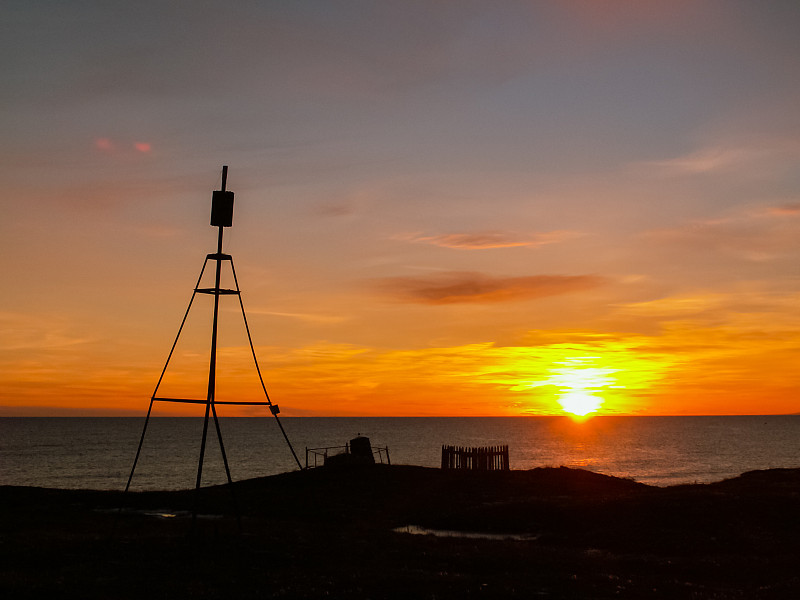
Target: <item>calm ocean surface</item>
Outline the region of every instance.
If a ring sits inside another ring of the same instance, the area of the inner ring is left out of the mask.
[[[305,465],[305,447],[341,446],[359,433],[370,437],[373,446],[388,446],[392,463],[439,467],[442,444],[473,446],[509,444],[511,469],[526,469],[543,466],[571,466],[660,486],[685,483],[718,481],[751,470],[781,467],[800,468],[800,416],[737,416],[733,417],[596,417],[580,424],[564,417],[466,418],[285,418],[281,420],[301,461]],[[143,427],[144,418],[0,418],[0,484],[63,488],[124,489]],[[157,418],[151,419],[131,490],[181,489],[194,487],[203,418]],[[295,470],[297,466],[273,418],[221,418],[221,428],[233,478],[238,480]],[[209,485],[226,481],[213,424],[210,428],[202,484]]]

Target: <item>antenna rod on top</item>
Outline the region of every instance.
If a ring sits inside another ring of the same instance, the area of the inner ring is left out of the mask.
[[[227,165],[223,165],[222,170],[222,176],[221,191],[226,191],[226,187],[227,175],[228,166]]]

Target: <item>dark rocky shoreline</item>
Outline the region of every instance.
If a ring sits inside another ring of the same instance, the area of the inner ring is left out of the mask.
[[[0,487],[1,530],[0,545],[0,593],[5,598],[398,598],[800,598],[800,469],[757,470],[719,483],[658,488],[575,469],[553,468],[500,472],[457,472],[409,466],[376,465],[372,467],[312,470],[237,482],[234,491],[241,518],[240,533],[228,486],[201,489],[198,521],[192,526],[193,491],[131,493],[14,487]],[[525,535],[526,540],[412,535],[393,530],[406,525],[460,532]]]

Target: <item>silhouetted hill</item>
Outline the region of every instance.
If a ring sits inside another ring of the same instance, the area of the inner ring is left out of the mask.
[[[800,496],[800,468],[757,471],[714,484],[658,488],[576,469],[552,468],[502,472],[458,472],[418,467],[377,465],[373,467],[310,470],[239,482],[234,487],[242,518],[243,534],[238,532],[230,491],[224,486],[202,490],[196,529],[191,527],[192,492],[121,493],[0,487],[0,593],[6,598],[325,598],[621,598],[796,598],[800,592],[800,520],[797,509]],[[407,526],[497,535],[500,539],[414,535],[393,530]],[[512,533],[525,539],[501,539]]]

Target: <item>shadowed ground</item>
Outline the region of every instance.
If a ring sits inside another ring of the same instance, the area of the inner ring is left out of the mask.
[[[456,472],[418,467],[377,465],[370,467],[311,470],[235,483],[243,530],[239,534],[228,487],[202,489],[196,528],[184,513],[192,508],[192,492],[122,493],[0,487],[0,593],[5,598],[338,598],[800,598],[800,469],[759,471],[714,484],[657,488],[575,469],[553,468],[503,472]],[[528,534],[528,540],[417,536],[392,531],[406,525],[466,532]],[[174,517],[158,517],[147,513],[178,514]]]

